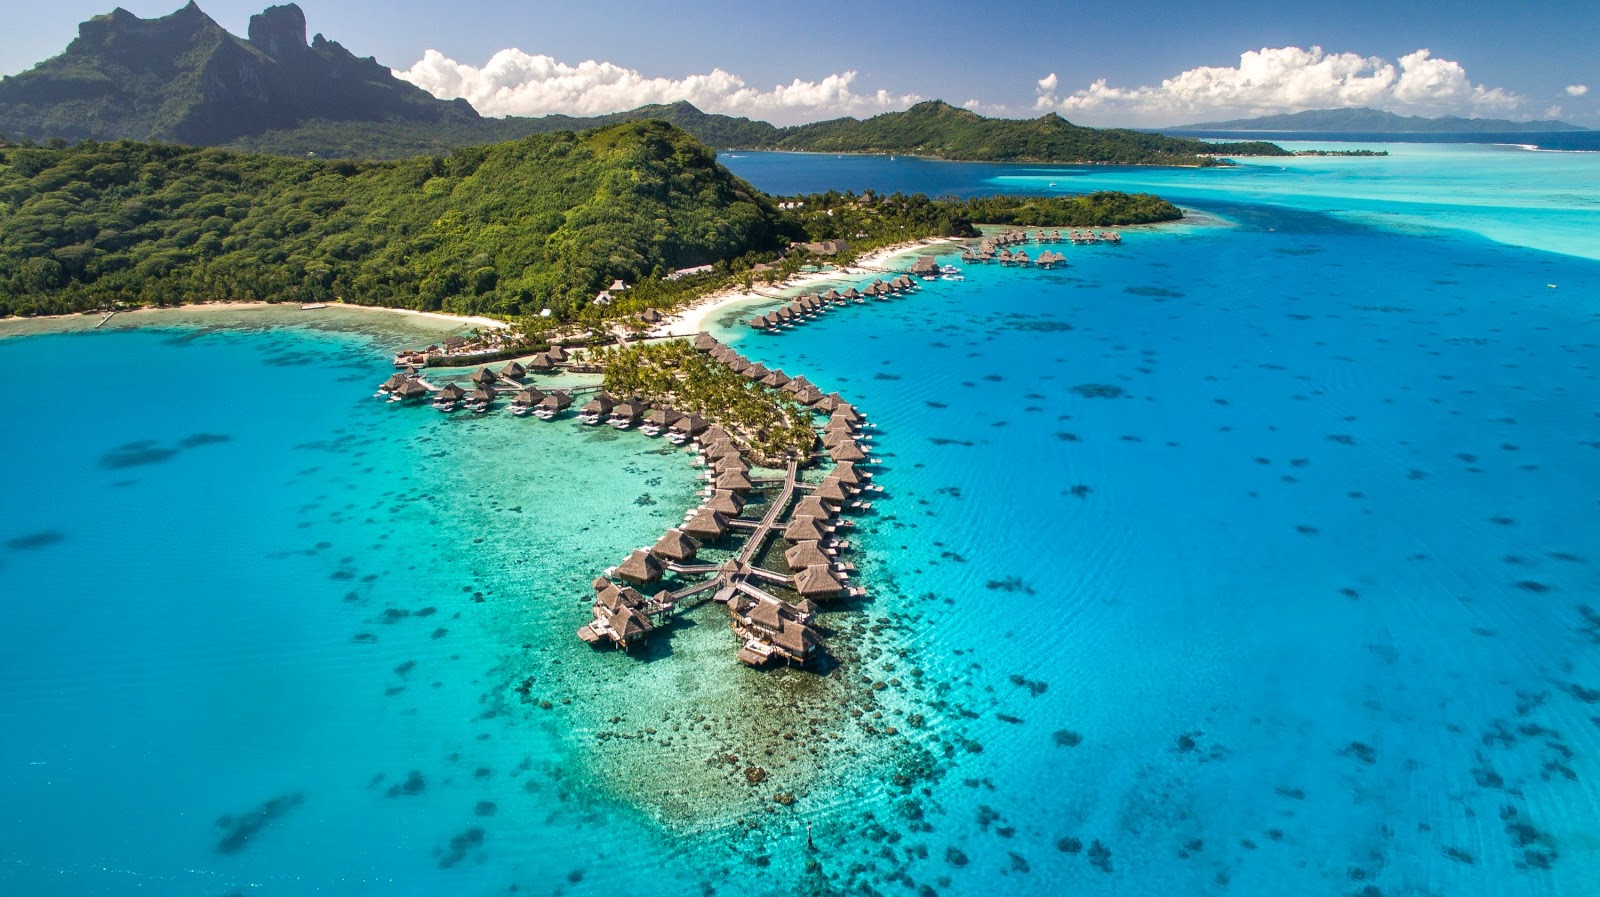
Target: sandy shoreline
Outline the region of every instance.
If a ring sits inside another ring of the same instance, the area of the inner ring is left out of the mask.
[[[864,256],[851,266],[832,270],[808,273],[762,289],[767,292],[758,292],[754,289],[734,288],[712,294],[668,317],[649,332],[653,336],[692,336],[708,328],[710,321],[728,309],[742,304],[771,303],[779,301],[779,294],[798,294],[829,284],[854,280],[876,274],[898,256],[910,254],[927,247],[951,243],[951,238],[930,238],[893,245]]]

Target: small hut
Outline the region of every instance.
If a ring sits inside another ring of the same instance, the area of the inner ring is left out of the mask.
[[[700,546],[699,542],[678,528],[669,529],[652,548],[651,553],[657,557],[670,562],[685,563],[694,559]]]
[[[715,541],[723,537],[728,529],[727,519],[724,515],[708,507],[703,507],[681,528],[684,533],[703,542]]]
[[[798,517],[812,517],[820,519],[830,519],[836,511],[823,503],[823,500],[814,495],[810,495],[803,499],[796,505],[793,516]]]
[[[486,367],[481,367],[469,378],[472,383],[480,386],[491,385],[498,380],[498,375]]]
[[[416,379],[407,379],[401,386],[391,388],[390,393],[391,397],[406,400],[420,399],[429,395],[429,391]]]
[[[818,565],[831,566],[833,560],[820,549],[818,541],[805,541],[796,544],[785,552],[785,559],[791,570],[803,570],[809,567]]]
[[[555,363],[566,363],[570,358],[569,354],[564,347],[558,344],[552,344],[546,353],[551,361]]]
[[[525,415],[532,412],[538,404],[546,398],[546,394],[535,387],[527,387],[518,392],[512,401],[511,407],[514,414]]]
[[[466,395],[465,390],[453,383],[449,383],[434,394],[433,403],[434,407],[444,411],[454,410],[457,405]]]
[[[866,478],[863,473],[857,470],[853,462],[840,462],[829,475],[836,478],[842,483],[848,486],[860,487]]]
[[[830,475],[822,480],[813,491],[814,495],[826,502],[832,502],[841,504],[847,501],[850,495],[843,484],[837,477]]]
[[[749,491],[755,487],[745,472],[733,470],[718,475],[714,481],[715,489],[740,492]]]
[[[467,394],[465,401],[469,410],[479,413],[487,412],[497,395],[497,391],[491,386],[483,385]]]
[[[534,414],[544,420],[549,420],[572,405],[573,399],[569,392],[557,391],[546,395],[538,403],[534,410]]]
[[[699,439],[702,444],[708,446],[730,439],[729,433],[719,425],[711,425],[704,429],[699,435]]]
[[[828,534],[818,517],[795,516],[784,529],[783,535],[786,540],[796,545],[808,542],[819,542],[828,538]]]
[[[714,511],[726,518],[737,518],[741,513],[745,503],[741,494],[728,490],[717,490],[705,504],[705,509]]]
[[[543,352],[533,355],[529,360],[527,369],[535,372],[546,373],[554,371],[556,364],[551,354],[547,352]]]
[[[834,598],[842,593],[845,587],[834,575],[828,565],[813,565],[800,570],[794,577],[795,591],[805,598],[820,599]]]
[[[636,585],[643,585],[659,580],[665,568],[662,563],[648,551],[643,549],[635,549],[615,570],[616,575]]]
[[[721,344],[708,332],[701,330],[694,339],[693,346],[697,351],[708,352],[718,347]]]
[[[511,380],[521,380],[526,374],[526,370],[523,365],[513,360],[502,367],[498,374],[502,379]]]
[[[828,453],[831,459],[837,462],[849,461],[858,462],[867,460],[867,456],[854,441],[847,441],[828,447]]]

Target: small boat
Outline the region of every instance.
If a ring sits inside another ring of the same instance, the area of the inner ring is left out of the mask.
[[[325,303],[308,303],[301,306],[301,310],[314,310],[323,309],[329,306]]]

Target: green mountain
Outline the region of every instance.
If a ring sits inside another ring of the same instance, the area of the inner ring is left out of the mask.
[[[1405,116],[1369,108],[1345,108],[1341,109],[1316,110],[1183,126],[1171,130],[1331,132],[1337,131],[1395,133],[1494,133],[1574,131],[1589,130],[1561,121],[1514,121],[1498,119],[1463,118],[1451,116],[1432,118]]]
[[[393,163],[309,160],[162,144],[87,141],[67,148],[0,147],[0,315],[93,308],[114,301],[166,304],[213,299],[324,300],[511,316],[551,309],[561,318],[582,316],[596,290],[617,276],[632,281],[668,270],[777,251],[787,226],[770,200],[717,163],[714,152],[665,122],[640,122],[575,134],[569,131],[486,147],[463,148],[448,157],[417,157]]]
[[[1232,144],[1221,146],[1191,139],[1120,129],[1098,129],[1074,125],[1053,112],[1032,120],[987,118],[940,101],[928,101],[901,112],[886,113],[864,120],[845,118],[784,129],[778,148],[817,152],[896,153],[968,161],[1186,165],[1216,164],[1214,156],[1235,153],[1258,155],[1286,155],[1282,149],[1270,144]]]
[[[65,52],[23,73],[0,80],[0,132],[14,138],[151,139],[212,146],[273,129],[296,127],[309,120],[373,123],[400,122],[452,130],[470,128],[482,120],[466,101],[444,102],[391,75],[390,71],[370,58],[361,59],[319,35],[307,45],[304,13],[294,4],[272,7],[250,19],[247,40],[230,35],[192,2],[171,15],[145,21],[121,8],[83,23]]]
[[[1283,154],[1273,144],[1214,146],[1194,140],[1132,131],[1080,128],[1053,114],[1032,120],[991,119],[936,101],[863,120],[846,118],[787,128],[745,118],[705,113],[685,101],[596,117],[482,118],[465,100],[441,101],[369,58],[362,59],[318,34],[307,45],[305,16],[295,4],[272,7],[251,19],[246,39],[230,35],[192,2],[169,16],[145,20],[121,9],[81,24],[79,35],[63,53],[21,74],[0,80],[0,133],[15,139],[159,140],[305,157],[395,159],[567,130],[580,130],[651,119],[668,121],[713,147],[911,154],[959,160],[1132,164],[1216,164],[1213,154]]]

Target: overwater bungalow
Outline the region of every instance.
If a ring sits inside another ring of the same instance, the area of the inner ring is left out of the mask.
[[[569,354],[564,347],[558,344],[552,344],[546,353],[551,361],[555,363],[567,363],[570,359]]]
[[[718,474],[713,482],[717,490],[724,490],[740,492],[749,491],[755,487],[746,473],[734,469],[725,473]]]
[[[661,538],[650,550],[651,554],[663,560],[683,564],[694,559],[700,547],[700,543],[680,529],[674,528],[667,530]]]
[[[699,440],[703,446],[711,447],[721,442],[730,441],[730,435],[721,425],[711,425],[702,431],[699,435]]]
[[[740,600],[729,604],[733,629],[738,636],[745,640],[737,655],[741,662],[754,666],[764,665],[775,657],[796,663],[804,663],[821,649],[823,644],[821,637],[801,620],[805,613],[794,606],[770,597],[757,599],[741,595]]]
[[[813,491],[812,494],[827,502],[842,504],[849,500],[851,494],[839,478],[831,475],[822,480]]]
[[[749,464],[742,455],[720,457],[712,460],[711,467],[714,473],[719,475],[729,471],[736,471],[748,474],[751,468]]]
[[[729,438],[703,445],[703,453],[708,462],[724,458],[737,458],[742,457],[742,452]]]
[[[657,407],[651,409],[644,414],[640,427],[640,432],[648,436],[658,436],[684,415],[670,408]]]
[[[774,325],[771,323],[766,315],[759,315],[748,320],[748,325],[753,329],[765,331],[772,329]]]
[[[699,351],[708,352],[716,348],[721,344],[708,332],[704,331],[700,331],[693,340],[693,348]]]
[[[768,317],[776,320],[778,326],[785,326],[793,322],[795,318],[794,312],[786,306],[783,306],[770,313]]]
[[[601,392],[592,399],[581,408],[578,417],[579,421],[587,425],[598,425],[602,419],[610,415],[617,401],[607,393]]]
[[[1012,259],[1013,263],[1025,267],[1031,265],[1032,261],[1027,252],[1023,250],[1019,250],[1013,255]]]
[[[550,420],[573,404],[573,399],[569,392],[557,391],[547,395],[539,401],[533,412],[535,416],[543,420]]]
[[[666,568],[650,551],[643,549],[635,549],[624,561],[615,568],[615,575],[636,585],[644,585],[654,582],[660,578]]]
[[[859,424],[862,420],[861,416],[852,405],[842,400],[836,392],[832,396],[837,399],[838,403],[831,411],[831,418],[842,419],[851,424]]]
[[[717,490],[705,504],[704,508],[715,512],[726,518],[737,518],[742,512],[745,502],[744,498],[738,493],[728,490]]]
[[[838,393],[825,395],[813,404],[813,410],[824,413],[831,413],[842,400],[838,398]]]
[[[378,387],[374,397],[385,397],[393,390],[401,388],[406,383],[409,378],[406,374],[400,373],[395,373]]]
[[[708,427],[707,422],[697,414],[684,414],[668,426],[667,439],[674,444],[681,445],[705,432]]]
[[[770,371],[760,382],[764,385],[773,388],[780,388],[789,383],[791,378],[784,374],[781,369]]]
[[[472,383],[479,386],[492,385],[498,380],[498,375],[486,367],[481,367],[468,378]]]
[[[516,381],[520,381],[526,374],[526,368],[514,359],[502,367],[498,373],[499,377],[505,380]]]
[[[796,545],[808,542],[820,542],[829,538],[830,533],[824,522],[825,518],[800,515],[795,515],[785,527],[783,534],[784,539]]]
[[[804,541],[794,545],[785,552],[785,559],[791,570],[802,570],[808,567],[817,565],[830,566],[834,560],[823,552],[818,541]]]
[[[821,441],[822,446],[829,451],[847,444],[858,444],[855,436],[849,431],[832,430],[824,432]]]
[[[721,513],[708,507],[701,507],[682,527],[683,532],[703,542],[717,541],[727,533],[728,527],[727,518]]]
[[[736,358],[726,363],[729,370],[736,374],[742,375],[751,367],[750,362],[742,358]]]
[[[432,403],[435,409],[446,412],[455,410],[466,394],[465,390],[451,382],[436,392],[435,392]]]
[[[820,298],[826,302],[840,302],[844,297],[835,288],[832,288],[821,294]]]
[[[465,398],[465,403],[468,410],[478,413],[486,413],[497,395],[496,389],[491,386],[484,385],[468,393]]]
[[[758,382],[767,376],[770,372],[766,367],[759,363],[752,363],[740,373],[746,378]]]
[[[389,390],[389,402],[416,400],[424,398],[430,395],[429,391],[418,379],[407,379],[404,383]]]
[[[861,487],[867,478],[866,474],[858,470],[853,462],[840,462],[829,475],[836,478],[843,484],[853,487]]]
[[[548,352],[543,352],[533,355],[529,360],[526,369],[538,373],[548,373],[555,370],[556,364],[554,360]]]
[[[539,403],[546,398],[547,394],[536,388],[530,386],[519,391],[512,400],[511,407],[512,413],[518,416],[524,416],[534,412]]]
[[[794,588],[802,597],[814,599],[828,599],[837,597],[845,591],[845,587],[834,574],[827,564],[808,566],[794,575]]]
[[[812,517],[821,520],[831,519],[837,512],[835,506],[828,505],[820,498],[814,495],[809,495],[798,502],[793,512],[793,517]]]
[[[822,392],[817,388],[808,384],[800,390],[795,392],[794,397],[797,402],[804,406],[815,406],[825,398]]]
[[[939,275],[940,269],[935,256],[919,256],[909,272],[913,275],[927,279],[934,279]]]
[[[859,462],[866,461],[868,457],[854,441],[848,441],[828,447],[828,456],[836,462],[845,461]]]
[[[604,608],[597,604],[594,609],[595,619],[577,631],[578,637],[586,643],[593,645],[608,641],[625,649],[634,643],[647,637],[653,628],[649,618],[637,608],[630,606],[623,606],[612,609]]]
[[[615,404],[608,415],[607,424],[617,430],[625,430],[637,423],[644,413],[645,409],[644,403],[637,399],[630,399]]]

